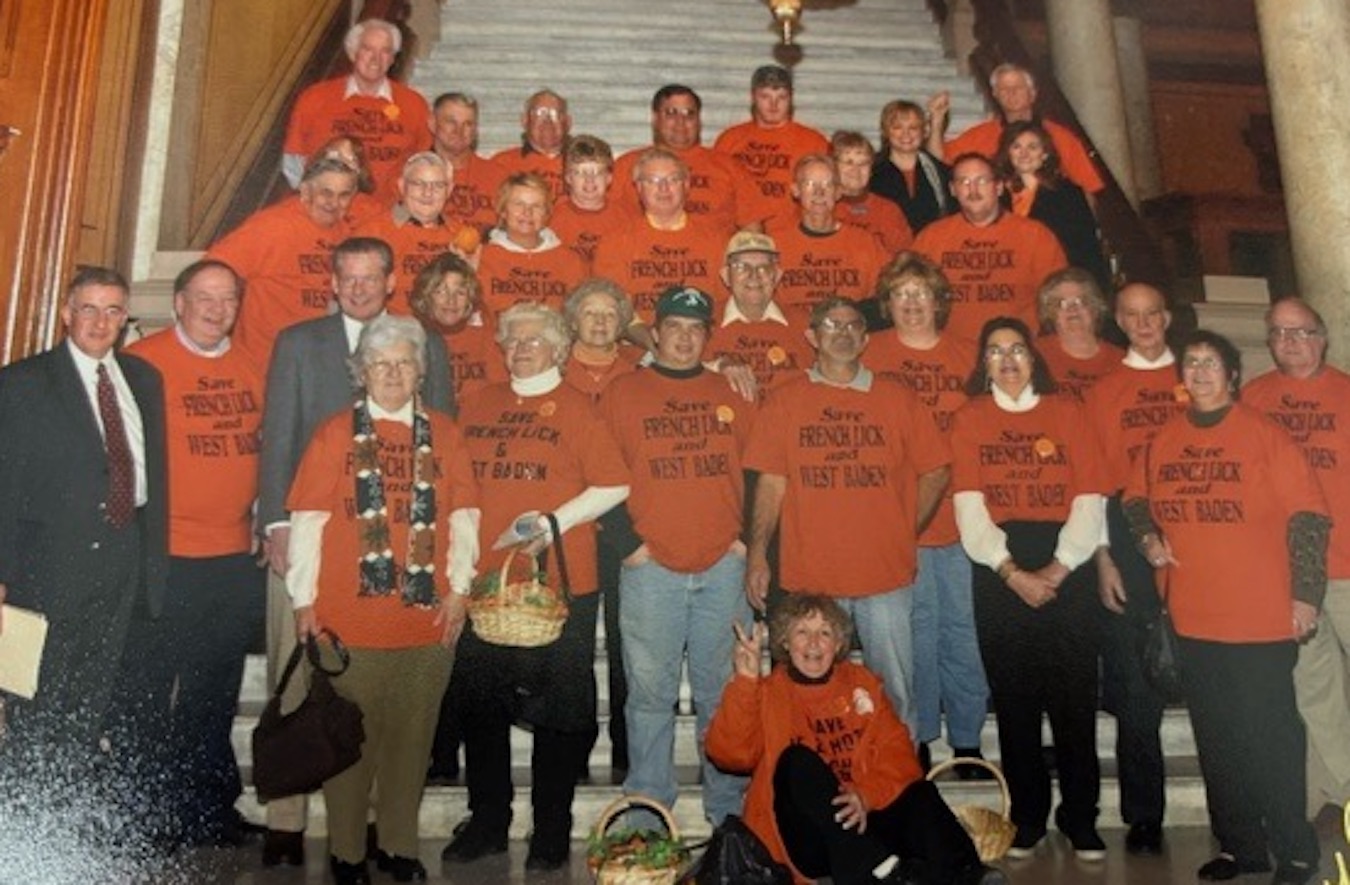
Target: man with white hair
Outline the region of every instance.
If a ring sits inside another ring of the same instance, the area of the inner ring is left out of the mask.
[[[300,93],[290,114],[284,143],[283,172],[294,187],[299,184],[307,158],[330,139],[339,136],[355,136],[362,140],[378,198],[390,204],[396,199],[395,186],[404,160],[426,144],[430,113],[423,95],[389,78],[388,73],[401,48],[402,35],[395,25],[380,19],[367,19],[352,26],[344,40],[344,48],[352,64],[351,74],[315,83]]]

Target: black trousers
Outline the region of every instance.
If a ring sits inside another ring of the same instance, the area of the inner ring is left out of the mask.
[[[1127,596],[1123,615],[1102,608],[1102,687],[1104,708],[1117,718],[1116,752],[1122,817],[1126,824],[1145,822],[1161,824],[1165,812],[1164,761],[1159,734],[1165,703],[1144,677],[1141,662],[1144,626],[1154,618],[1160,605],[1153,568],[1138,551],[1123,514],[1118,495],[1108,500],[1107,515],[1112,558],[1120,572]]]
[[[1036,610],[1028,606],[991,569],[978,565],[973,568],[974,604],[978,638],[998,723],[1001,758],[1012,799],[1011,820],[1020,827],[1045,829],[1051,807],[1051,781],[1042,749],[1041,718],[1048,715],[1053,735],[1064,826],[1072,828],[1095,826],[1100,790],[1100,771],[1095,739],[1097,701],[1098,607],[1095,570],[1089,562],[1075,570],[1061,585],[1055,600]],[[1012,558],[1024,569],[1034,570],[1051,561],[1061,524],[1044,522],[1011,522],[1003,524]]]
[[[1304,861],[1316,867],[1320,847],[1305,814],[1306,787],[1305,730],[1296,706],[1292,675],[1298,652],[1295,642],[1255,643],[1220,643],[1180,637],[1183,679],[1206,790],[1211,829],[1222,850],[1241,860],[1264,860],[1269,849],[1279,861]]]
[[[265,575],[248,552],[218,557],[171,557],[163,627],[168,640],[159,661],[148,664],[170,691],[169,730],[165,751],[172,778],[170,802],[177,814],[182,836],[190,840],[209,838],[234,824],[234,804],[243,790],[231,736],[246,655],[262,630],[265,604]]]
[[[836,885],[876,882],[872,871],[889,856],[897,856],[922,873],[923,881],[937,885],[947,885],[961,871],[979,864],[978,855],[970,839],[931,782],[921,780],[910,785],[890,806],[868,812],[866,832],[843,828],[834,818],[838,808],[831,803],[841,790],[838,779],[820,756],[802,745],[792,745],[781,753],[774,772],[774,811],[777,828],[793,865],[807,876],[818,878],[828,875]]]
[[[503,831],[509,825],[514,791],[511,779],[510,727],[517,722],[532,729],[532,798],[535,832],[548,839],[569,833],[577,773],[595,740],[596,698],[593,663],[599,593],[575,598],[561,637],[548,647],[533,649],[508,648],[484,642],[469,627],[459,642],[452,682],[465,714],[461,724],[466,752],[465,778],[468,789],[470,811],[478,824]]]

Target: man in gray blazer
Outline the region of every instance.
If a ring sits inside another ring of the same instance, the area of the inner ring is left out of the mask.
[[[273,685],[296,643],[293,613],[283,578],[288,567],[289,524],[285,501],[297,467],[315,429],[327,418],[352,404],[357,394],[346,365],[365,323],[385,312],[385,305],[395,286],[393,252],[383,240],[355,236],[341,242],[334,251],[332,284],[339,310],[336,314],[296,324],[279,334],[268,371],[260,461],[258,524],[265,529],[264,550],[270,566],[267,623],[268,677]],[[270,801],[267,806],[267,833],[263,847],[263,864],[270,866],[280,863],[303,865],[303,834],[308,810],[305,795]],[[446,349],[439,334],[428,336],[427,371],[422,394],[425,406],[454,415],[455,404]],[[302,680],[293,680],[287,695],[287,710],[304,695]]]

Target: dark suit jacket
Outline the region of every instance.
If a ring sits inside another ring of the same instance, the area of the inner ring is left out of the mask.
[[[351,406],[356,395],[347,370],[348,348],[342,316],[337,314],[289,326],[278,336],[269,367],[262,430],[262,446],[259,469],[259,525],[263,527],[287,519],[286,497],[302,456],[316,428],[329,416]],[[426,407],[454,415],[455,405],[447,352],[440,335],[428,334],[427,372],[421,389]]]
[[[109,536],[114,531],[104,519],[102,506],[107,496],[107,459],[97,420],[67,344],[0,370],[0,527],[0,581],[8,586],[8,602],[35,608],[58,619],[63,615],[98,617],[98,612],[67,612],[72,588],[82,587],[109,568]],[[144,427],[148,500],[138,514],[142,536],[139,595],[151,615],[157,618],[163,604],[167,565],[167,503],[163,390],[159,371],[137,357],[119,353],[115,357],[138,405]]]

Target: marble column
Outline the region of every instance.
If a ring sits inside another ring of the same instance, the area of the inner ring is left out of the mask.
[[[1135,203],[1136,192],[1124,98],[1116,60],[1117,55],[1109,0],[1045,0],[1048,38],[1054,72],[1061,88],[1127,197]]]
[[[1133,15],[1117,15],[1112,22],[1130,146],[1136,199],[1144,200],[1161,195],[1163,187],[1150,88],[1149,72],[1142,41],[1142,28],[1140,19]]]
[[[1350,368],[1350,250],[1344,247],[1350,240],[1350,117],[1345,112],[1350,103],[1350,6],[1343,0],[1255,0],[1279,156],[1295,266],[1301,294],[1322,313],[1329,329],[1329,360]]]

